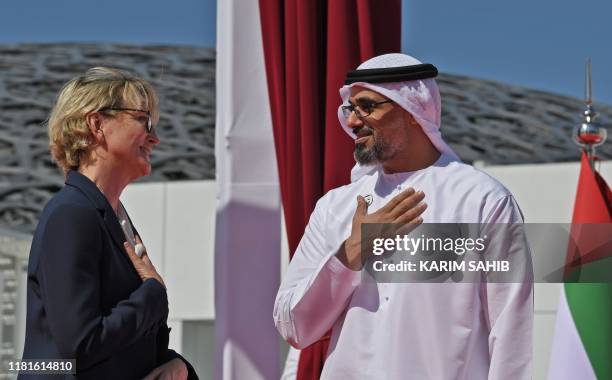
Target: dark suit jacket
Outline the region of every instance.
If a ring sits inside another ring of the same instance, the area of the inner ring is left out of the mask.
[[[141,280],[123,249],[124,234],[113,210],[107,200],[94,183],[77,171],[68,172],[65,186],[46,205],[35,233],[29,258],[27,288],[27,318],[23,359],[76,359],[76,378],[81,379],[141,379],[156,367],[174,358],[183,359],[189,370],[189,379],[198,379],[192,366],[174,351],[168,349],[169,331],[167,326],[168,302],[165,288],[155,279]],[[45,378],[75,379],[72,375],[52,377],[22,374],[18,379]]]

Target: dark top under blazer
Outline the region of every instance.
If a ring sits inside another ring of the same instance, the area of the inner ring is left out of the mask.
[[[107,200],[94,183],[78,172],[72,171],[67,174],[66,184],[48,203],[43,211],[33,239],[29,258],[27,288],[27,314],[24,359],[51,359],[55,358],[76,359],[77,379],[141,379],[156,367],[174,358],[184,360],[189,370],[189,379],[198,379],[192,366],[176,352],[168,349],[169,331],[167,325],[168,307],[167,292],[156,279],[141,280],[124,250],[123,243],[126,239],[115,214]],[[53,376],[29,375],[21,374],[19,379],[48,378],[74,379],[73,375]]]

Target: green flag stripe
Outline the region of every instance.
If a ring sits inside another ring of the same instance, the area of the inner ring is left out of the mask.
[[[579,283],[612,283],[612,256],[611,256],[588,263],[580,266],[571,271],[565,279],[566,283],[574,282]]]
[[[598,380],[612,380],[612,283],[568,283],[564,284],[568,305],[577,330]]]

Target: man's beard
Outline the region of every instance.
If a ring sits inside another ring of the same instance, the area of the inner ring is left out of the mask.
[[[373,140],[373,145],[370,147],[366,147],[366,143],[359,143],[355,145],[354,157],[357,162],[362,165],[371,165],[384,162],[393,156],[391,146],[391,144],[380,138],[375,137],[371,128],[364,126],[363,128],[372,133],[371,137]]]

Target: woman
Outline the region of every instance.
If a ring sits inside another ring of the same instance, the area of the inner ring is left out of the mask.
[[[54,159],[66,175],[66,185],[46,205],[34,236],[29,259],[27,290],[27,317],[24,359],[76,359],[76,377],[80,379],[198,379],[190,363],[168,348],[169,330],[167,326],[168,304],[164,282],[149,259],[119,200],[120,194],[129,183],[151,172],[150,154],[159,141],[154,128],[159,118],[158,101],[151,84],[124,71],[97,66],[67,83],[60,92],[48,122],[50,148]],[[20,380],[40,376],[21,373]]]

